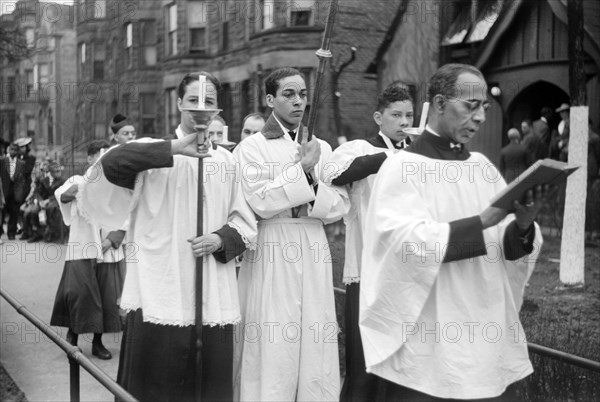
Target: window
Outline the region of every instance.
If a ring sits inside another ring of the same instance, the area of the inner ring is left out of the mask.
[[[142,56],[141,61],[143,66],[155,66],[157,62],[157,58],[156,41],[157,43],[156,26],[155,21],[151,20],[140,21],[140,26],[141,38],[140,42],[142,46]]]
[[[35,81],[34,76],[34,71],[32,70],[25,70],[26,80],[27,80],[26,95],[27,98],[34,96],[35,92],[34,85]]]
[[[27,127],[27,135],[29,136],[33,136],[35,135],[36,127],[36,120],[34,116],[28,116],[26,117]]]
[[[141,128],[142,136],[148,136],[152,137],[156,135],[155,123],[156,109],[156,98],[154,93],[140,93],[140,102]]]
[[[99,19],[107,18],[106,9],[106,0],[95,0],[94,9],[94,18]]]
[[[274,18],[275,12],[274,8],[275,4],[275,0],[257,0],[257,7],[255,7],[256,12],[259,14],[255,16],[256,28],[257,31],[267,30],[274,27]]]
[[[104,104],[99,102],[92,103],[92,107],[94,130],[94,139],[102,139],[106,138],[108,130],[107,125],[106,109]]]
[[[125,50],[125,59],[127,68],[131,68],[133,61],[133,27],[132,23],[127,23],[124,28],[125,30],[125,40],[124,44]]]
[[[79,46],[79,48],[80,60],[81,64],[85,64],[86,60],[86,45],[85,43],[81,43]]]
[[[35,36],[34,29],[32,28],[27,28],[25,31],[25,36],[27,47],[30,48],[34,47],[35,43]]]
[[[190,28],[190,51],[195,52],[206,52],[206,42],[207,44],[206,28],[202,27],[203,28]]]
[[[314,17],[313,19],[315,2],[314,0],[294,0],[289,4],[288,11],[288,26],[309,26],[314,24]]]
[[[166,128],[168,133],[174,134],[177,127],[179,123],[179,119],[177,103],[178,96],[176,88],[170,88],[166,90],[165,97],[165,120],[167,124]]]
[[[8,100],[9,103],[15,101],[15,96],[17,92],[17,88],[15,84],[15,77],[8,77],[6,80],[6,92]]]
[[[106,0],[81,0],[80,3],[81,9],[80,11],[83,21],[87,21],[97,19],[102,19],[107,18],[106,11]]]
[[[190,52],[207,52],[208,46],[207,28],[208,24],[207,20],[206,1],[195,1],[188,3],[188,12],[189,42],[189,48]]]
[[[94,51],[93,74],[93,79],[98,80],[104,80],[104,65],[106,53],[104,45],[97,42],[94,46]]]
[[[38,63],[39,79],[39,83],[42,84],[47,84],[49,81],[49,65],[46,63],[40,63],[39,65]]]
[[[169,56],[177,54],[177,6],[178,5],[174,4],[166,7],[166,30],[167,34],[166,43],[166,54]]]
[[[51,108],[48,109],[47,126],[47,132],[48,144],[50,145],[54,145],[55,141],[54,136],[54,122],[52,110]]]
[[[221,51],[227,51],[229,48],[229,21],[223,21],[221,28]]]

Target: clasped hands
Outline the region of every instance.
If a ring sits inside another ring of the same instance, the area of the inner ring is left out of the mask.
[[[303,127],[303,140],[301,144],[298,144],[298,153],[295,162],[300,163],[301,166],[304,172],[308,174],[312,171],[319,160],[321,155],[321,151],[320,144],[316,136],[312,136],[311,140],[308,142],[308,128]]]

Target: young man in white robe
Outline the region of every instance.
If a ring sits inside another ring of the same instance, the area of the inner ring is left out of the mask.
[[[327,186],[322,181],[331,149],[327,143],[313,136],[311,141],[299,144],[297,138],[307,100],[307,88],[301,73],[289,67],[272,72],[265,81],[267,105],[274,109],[262,131],[241,141],[236,151],[242,171],[244,195],[259,220],[257,250],[246,252],[239,275],[239,284],[243,320],[236,344],[236,397],[243,401],[312,401],[337,400],[339,396],[339,362],[337,346],[338,327],[335,312],[330,251],[323,225],[340,219],[350,207],[345,189]]]
[[[488,106],[486,83],[480,71],[469,65],[452,64],[441,67],[432,78],[427,92],[431,107],[425,132],[414,141],[408,149],[386,160],[375,180],[365,222],[360,298],[360,328],[368,371],[386,380],[384,400],[414,400],[512,398],[506,387],[532,373],[525,337],[518,316],[524,287],[531,272],[526,260],[537,256],[542,240],[535,219],[545,196],[540,187],[528,192],[526,200],[514,202],[514,213],[490,206],[490,199],[506,186],[497,168],[482,154],[467,151],[466,146],[484,122]]]
[[[178,88],[178,106],[182,112],[180,125],[176,130],[176,139],[170,141],[142,139],[112,148],[89,171],[78,201],[88,217],[103,227],[119,229],[129,217],[128,239],[136,248],[128,260],[127,273],[120,306],[129,312],[122,344],[117,381],[138,400],[183,401],[195,400],[195,293],[196,257],[203,257],[203,297],[202,400],[231,400],[233,396],[233,342],[234,326],[241,320],[234,260],[256,237],[256,219],[244,199],[234,159],[231,153],[208,142],[208,158],[204,159],[204,178],[198,178],[198,148],[195,123],[185,108],[197,108],[200,90],[199,75],[207,76],[204,92],[206,108],[217,108],[218,81],[209,73],[186,74]],[[204,186],[203,211],[203,236],[197,237],[196,230],[199,179]]]
[[[410,139],[403,130],[413,125],[414,115],[412,99],[407,91],[393,83],[380,94],[377,109],[374,113],[373,118],[380,129],[377,136],[365,140],[360,139],[344,143],[335,150],[330,158],[329,165],[333,165],[332,175],[324,180],[336,186],[345,186],[350,197],[351,207],[344,219],[346,227],[345,253],[343,281],[346,286],[345,313],[345,342],[346,374],[339,401],[370,401],[376,393],[379,380],[375,375],[366,373],[366,369],[358,322],[361,261],[363,246],[363,228],[365,215],[376,174],[385,160],[407,146]]]

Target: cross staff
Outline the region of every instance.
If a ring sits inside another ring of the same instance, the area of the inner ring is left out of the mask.
[[[307,141],[311,140],[314,127],[316,120],[320,97],[321,85],[326,64],[328,59],[332,58],[332,54],[330,50],[330,43],[338,5],[338,0],[330,0],[329,8],[321,48],[315,53],[319,59],[319,64],[316,77],[315,88],[313,94],[311,106],[308,119],[308,134]],[[303,133],[300,129],[298,133],[298,142],[302,144],[303,137]]]
[[[181,110],[190,114],[195,124],[196,133],[198,140],[198,152],[203,155],[199,157],[198,164],[197,213],[197,238],[203,235],[203,200],[204,196],[203,185],[203,161],[204,157],[208,157],[208,151],[205,147],[206,135],[206,128],[210,122],[222,109],[199,109],[186,108]],[[203,307],[203,256],[196,258],[196,284],[195,311],[196,347],[195,384],[195,400],[201,402],[202,378],[202,327],[203,317],[202,313]],[[203,99],[203,92],[201,88],[201,96]]]

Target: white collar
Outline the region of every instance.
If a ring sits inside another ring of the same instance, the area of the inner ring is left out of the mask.
[[[429,124],[427,124],[425,128],[428,131],[436,136],[441,137],[437,132],[433,130]]]
[[[544,117],[542,115],[540,119],[546,123],[548,123],[547,119]]]
[[[397,150],[398,148],[394,146],[390,138],[384,134],[380,131],[378,133],[382,138],[384,142],[389,150]],[[402,141],[397,144],[399,145]]]
[[[296,134],[296,139],[298,138],[297,133],[298,135],[298,130],[299,126],[292,130],[287,129],[280,121],[276,116],[274,113],[272,115],[280,126],[283,132],[284,132],[284,137],[287,133],[289,138],[289,131],[294,131]],[[295,142],[296,142],[296,140],[292,140]]]

